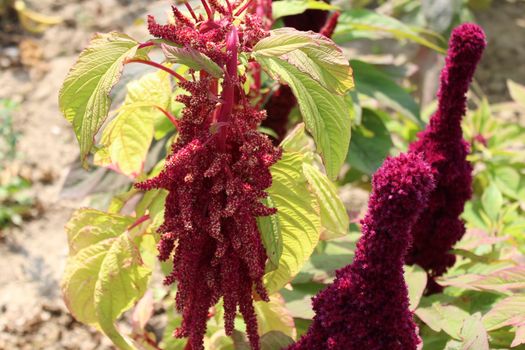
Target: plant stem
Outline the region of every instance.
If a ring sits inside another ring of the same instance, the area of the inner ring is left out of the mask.
[[[235,14],[235,16],[238,16],[248,8],[252,2],[252,0],[248,0],[241,8],[239,8]]]
[[[164,114],[177,129],[178,127],[178,122],[177,120],[170,112],[159,106],[155,105],[154,107],[156,108]]]
[[[187,2],[184,3],[187,9],[188,10],[195,21],[198,22],[198,18],[195,13],[192,7],[189,3],[189,2],[185,1]]]
[[[137,219],[133,224],[128,227],[127,231],[129,231],[138,226],[150,218],[149,214],[146,214]]]
[[[139,59],[130,59],[132,60],[127,60],[126,63],[140,63],[148,65],[162,70],[168,73],[176,78],[181,81],[187,81],[185,78],[171,69],[156,62]]]
[[[206,0],[201,0],[201,4],[202,3],[207,14],[209,20],[213,20],[213,14]]]

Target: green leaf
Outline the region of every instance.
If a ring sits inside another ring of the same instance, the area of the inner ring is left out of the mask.
[[[501,193],[497,187],[493,182],[484,192],[481,199],[483,207],[488,216],[494,221],[496,221],[498,217],[503,204],[503,198]]]
[[[350,165],[363,173],[371,175],[379,168],[388,155],[393,144],[389,132],[380,117],[372,110],[365,108],[362,115],[362,124],[354,130],[347,158]]]
[[[274,21],[282,17],[300,14],[307,10],[322,10],[329,11],[338,8],[323,1],[309,0],[284,0],[282,1],[278,1],[272,2],[272,17]]]
[[[331,40],[320,34],[312,32],[305,32],[290,28],[285,27],[271,31],[269,36],[259,41],[255,46],[253,50],[253,55],[258,61],[263,57],[277,59],[291,64],[301,72],[307,74],[329,91],[342,95],[354,87],[354,83],[352,75],[352,69],[349,64],[341,49],[334,44]]]
[[[385,34],[392,36],[397,39],[407,39],[430,48],[441,53],[445,53],[444,49],[420,35],[419,31],[404,24],[396,19],[380,14],[376,12],[364,9],[352,9],[341,13],[336,30],[333,36],[334,41],[339,42],[349,41],[355,31],[364,31]],[[437,34],[428,33],[436,36]]]
[[[284,349],[293,344],[294,342],[292,338],[281,332],[277,331],[271,331],[261,336],[261,350],[279,350]]]
[[[80,209],[73,214],[72,218],[66,227],[70,249],[70,253],[62,281],[61,286],[66,304],[68,308],[78,321],[94,326],[102,331],[121,349],[134,349],[131,341],[119,333],[115,325],[115,320],[125,311],[131,308],[135,302],[141,298],[145,291],[152,270],[145,266],[140,255],[139,248],[133,240],[128,229],[134,222],[135,218],[106,213],[92,209]]]
[[[487,332],[484,327],[481,321],[481,313],[476,313],[465,320],[460,335],[462,339],[462,343],[461,350],[490,350],[489,345]]]
[[[440,284],[444,286],[453,286],[461,288],[476,290],[494,291],[506,293],[513,291],[518,291],[525,288],[525,265],[519,265],[496,270],[485,275],[465,274],[444,279],[439,281]]]
[[[177,47],[165,44],[161,44],[161,47],[167,60],[171,62],[182,64],[196,71],[204,70],[214,77],[217,78],[221,78],[224,73],[220,66],[205,55],[194,49],[189,47]]]
[[[299,153],[291,152],[284,152],[281,160],[272,166],[271,170],[273,182],[268,192],[275,205],[280,224],[283,243],[283,249],[278,268],[265,275],[265,286],[270,294],[279,290],[290,281],[300,270],[303,265],[309,258],[318,242],[321,229],[321,224],[319,216],[319,208],[315,196],[308,189],[308,183],[302,172],[302,165],[305,157]]]
[[[256,302],[254,306],[258,321],[259,334],[264,334],[273,331],[279,331],[292,338],[295,338],[296,334],[294,320],[291,314],[286,308],[285,302],[281,295],[276,293],[271,296],[269,302],[261,301]]]
[[[120,108],[118,114],[103,131],[101,139],[102,148],[95,154],[95,164],[106,166],[110,165],[115,169],[128,176],[135,177],[142,173],[145,161],[154,133],[154,126],[157,120],[167,118],[159,109],[168,110],[171,98],[171,86],[170,77],[164,70],[147,74],[138,80],[130,82],[127,86],[128,91],[124,103]]]
[[[386,74],[375,66],[358,60],[351,60],[350,63],[354,71],[354,77],[356,84],[356,88],[357,92],[375,99],[384,106],[391,108],[407,117],[412,121],[421,126],[423,126],[420,115],[419,106],[408,92],[400,86]]]
[[[281,255],[282,255],[283,245],[279,216],[276,213],[275,215],[259,217],[257,219],[257,223],[268,258],[265,271],[268,272],[272,271],[278,268]],[[271,198],[267,197],[263,202],[268,207],[274,208],[275,204]]]
[[[80,146],[81,159],[84,163],[94,143],[94,138],[106,119],[108,114],[111,102],[109,95],[112,88],[119,80],[126,60],[131,59],[137,56],[147,59],[144,55],[137,53],[138,43],[129,36],[115,32],[105,34],[96,34],[91,41],[89,47],[82,51],[78,60],[69,72],[59,94],[59,106],[66,119],[72,124]]]
[[[525,86],[518,84],[511,80],[507,80],[507,86],[509,90],[509,92],[513,100],[521,105],[525,107]]]
[[[511,198],[519,200],[520,198],[518,194],[520,187],[520,173],[516,169],[509,166],[499,166],[494,169],[494,180],[500,191]]]
[[[506,298],[496,304],[488,313],[484,315],[482,320],[484,325],[489,332],[506,326],[513,326],[525,324],[525,295],[521,294],[517,294]]]
[[[308,75],[299,71],[296,67],[285,61],[260,55],[258,60],[262,67],[273,77],[290,86],[298,101],[299,107],[308,131],[312,134],[318,150],[322,157],[325,165],[327,174],[331,179],[336,178],[340,168],[344,162],[350,141],[351,125],[350,108],[346,103],[344,97],[332,93],[320,85]]]
[[[410,310],[414,310],[417,308],[425,290],[427,282],[427,273],[420,267],[416,265],[411,266],[404,266],[404,273],[405,279],[408,289],[409,298],[410,304]]]
[[[421,306],[415,310],[415,314],[427,325],[433,330],[437,332],[444,331],[452,337],[459,340],[461,339],[460,333],[463,322],[470,316],[467,312],[453,305],[443,305],[438,302],[434,302],[429,306]]]
[[[315,167],[307,163],[303,163],[303,173],[311,187],[311,191],[315,194],[320,207],[321,221],[322,226],[321,239],[326,240],[343,236],[348,233],[349,222],[349,218],[344,205],[338,195],[335,185],[321,172]]]

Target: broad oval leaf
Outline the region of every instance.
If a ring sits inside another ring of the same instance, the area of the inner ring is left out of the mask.
[[[224,73],[220,66],[210,59],[210,58],[196,50],[189,47],[176,47],[162,43],[161,46],[165,56],[168,61],[185,65],[190,68],[197,71],[204,70],[214,77],[217,78],[221,78]]]
[[[95,164],[106,166],[109,165],[116,170],[128,176],[135,177],[142,172],[146,156],[154,134],[154,126],[156,121],[166,117],[159,109],[169,110],[171,95],[171,83],[169,75],[164,70],[153,73],[148,73],[138,80],[128,83],[126,98],[117,115],[104,130],[100,142],[104,148],[96,152],[95,159]]]
[[[335,185],[320,171],[315,167],[307,163],[303,163],[303,172],[310,186],[311,191],[316,195],[320,208],[321,222],[322,226],[321,239],[326,240],[344,236],[348,232],[349,222],[349,218],[344,205],[338,195]]]
[[[320,34],[312,32],[305,32],[286,27],[271,31],[269,36],[259,41],[254,48],[252,52],[258,61],[262,56],[281,60],[289,63],[303,73],[307,74],[329,91],[342,95],[354,87],[354,83],[352,73],[352,69],[349,64],[341,49],[328,38]]]
[[[138,247],[127,232],[127,228],[134,222],[135,218],[106,213],[91,209],[80,209],[74,213],[72,218],[66,227],[70,248],[70,253],[62,281],[61,286],[66,304],[68,308],[78,321],[94,326],[101,330],[121,349],[134,349],[131,341],[119,333],[114,323],[121,314],[128,309],[144,294],[151,271],[142,261]]]
[[[296,67],[289,63],[280,59],[260,55],[257,62],[273,77],[290,86],[296,97],[307,129],[312,135],[317,146],[317,150],[322,156],[328,176],[332,179],[336,178],[345,159],[350,141],[351,129],[351,110],[344,97],[330,92],[305,73],[300,72]]]
[[[111,102],[109,95],[112,88],[119,80],[126,60],[139,56],[147,60],[147,57],[137,53],[138,43],[129,36],[115,32],[105,34],[96,34],[91,41],[89,46],[81,53],[78,60],[69,72],[63,84],[59,94],[59,106],[66,119],[72,124],[80,146],[81,159],[84,161],[94,145],[94,138],[106,119],[108,114]]]
[[[319,216],[319,208],[315,197],[308,189],[308,183],[302,172],[303,157],[300,153],[290,152],[284,152],[280,161],[273,165],[271,169],[273,182],[268,192],[277,209],[283,243],[283,249],[278,268],[265,275],[264,282],[269,294],[276,292],[286,285],[300,270],[304,263],[308,260],[318,242],[321,229],[321,224]]]
[[[415,310],[418,306],[422,296],[423,296],[427,283],[427,273],[420,267],[416,265],[411,266],[404,266],[404,275],[405,279],[408,289],[408,293],[410,305],[410,310]]]

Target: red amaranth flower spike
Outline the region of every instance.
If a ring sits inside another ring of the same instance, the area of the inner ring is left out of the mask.
[[[420,133],[417,141],[410,145],[410,152],[421,153],[432,168],[437,183],[436,190],[432,193],[428,208],[422,214],[414,228],[414,243],[407,257],[407,263],[419,265],[425,269],[430,277],[427,293],[439,292],[442,288],[434,282],[434,278],[443,274],[455,261],[455,255],[449,253],[455,243],[461,239],[465,232],[464,224],[460,217],[466,201],[472,196],[472,167],[466,159],[469,152],[469,145],[462,137],[461,120],[466,111],[466,95],[475,70],[486,44],[484,33],[479,26],[472,24],[463,24],[454,29],[451,36],[445,67],[441,73],[441,85],[438,94],[438,110],[431,118],[427,129]]]
[[[151,35],[197,50],[206,55],[224,69],[221,94],[217,97],[219,81],[206,73],[194,74],[194,81],[180,81],[179,86],[189,92],[176,97],[185,106],[177,123],[178,135],[160,175],[136,185],[138,189],[147,190],[161,188],[168,191],[165,206],[164,221],[159,230],[162,235],[158,247],[160,261],[173,257],[173,271],[165,279],[165,285],[177,283],[176,307],[183,317],[182,325],[173,333],[177,337],[189,337],[187,348],[202,350],[209,310],[222,298],[224,303],[225,330],[228,335],[232,335],[235,317],[238,310],[246,322],[246,332],[253,350],[258,350],[260,346],[252,294],[256,292],[261,299],[268,301],[268,296],[262,282],[267,256],[255,218],[274,214],[276,209],[266,207],[261,202],[272,182],[270,167],[280,158],[281,150],[274,147],[269,139],[256,130],[266,114],[252,106],[242,87],[247,77],[238,75],[238,51],[249,51],[258,40],[267,35],[256,16],[248,15],[234,25],[231,5],[226,9],[216,1],[202,1],[217,13],[224,15],[222,19],[206,20],[196,15],[190,19],[174,8],[176,24],[159,25],[152,17],[147,18]]]
[[[373,175],[373,189],[368,206],[368,212],[362,222],[362,235],[358,243],[353,263],[337,271],[335,281],[313,299],[313,308],[316,314],[308,332],[296,343],[287,350],[415,350],[419,342],[412,314],[409,310],[408,294],[403,274],[404,257],[412,241],[411,229],[425,205],[434,186],[432,172],[428,164],[418,154],[410,153],[393,158],[388,158],[380,169]]]

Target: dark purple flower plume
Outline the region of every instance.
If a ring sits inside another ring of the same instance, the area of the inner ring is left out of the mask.
[[[368,213],[362,221],[362,236],[358,243],[355,258],[353,263],[337,271],[335,281],[313,299],[313,307],[316,314],[308,332],[288,350],[415,350],[419,342],[412,314],[409,310],[408,294],[403,274],[404,257],[412,241],[411,228],[422,210],[426,206],[429,195],[434,188],[431,169],[421,156],[412,153],[388,159],[373,177],[373,191],[368,204]]]
[[[476,67],[486,44],[484,33],[479,26],[472,24],[463,24],[454,29],[451,36],[445,67],[441,73],[438,97],[439,103],[437,112],[431,117],[428,127],[418,135],[418,140],[410,145],[410,152],[421,153],[432,169],[436,182],[436,188],[431,196],[428,207],[422,214],[413,229],[414,243],[407,256],[407,263],[421,265],[428,273],[430,278],[427,293],[440,291],[440,286],[435,283],[434,278],[443,274],[455,261],[455,256],[449,252],[452,247],[465,233],[464,223],[459,217],[463,211],[465,203],[472,195],[472,167],[466,159],[469,152],[469,145],[462,137],[461,120],[466,111],[466,95]]]

